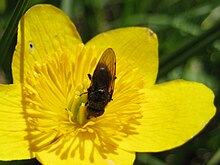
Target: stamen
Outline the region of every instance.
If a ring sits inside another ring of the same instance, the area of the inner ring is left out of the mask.
[[[79,109],[77,116],[77,121],[80,125],[84,125],[87,121],[87,117],[88,115],[86,111],[86,108],[84,103],[82,103]]]

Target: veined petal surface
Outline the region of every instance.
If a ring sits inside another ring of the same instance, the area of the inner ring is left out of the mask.
[[[1,83],[0,88],[0,142],[0,160],[28,159],[34,157],[33,153],[29,150],[30,146],[29,147],[29,142],[26,138],[28,135],[28,127],[24,112],[23,113],[22,96],[22,89],[21,85],[2,85]]]
[[[18,28],[18,33],[17,44],[15,52],[14,52],[12,64],[13,78],[14,83],[23,82],[27,71],[32,70],[35,62],[39,62],[39,63],[43,62],[50,57],[54,55],[54,51],[55,52],[64,47],[70,51],[73,56],[75,49],[76,45],[82,44],[81,39],[74,25],[68,17],[59,9],[51,5],[35,5],[27,11],[20,21]]]
[[[43,151],[36,154],[37,159],[42,163],[46,165],[54,165],[52,164],[67,165],[71,164],[78,165],[88,165],[92,164],[97,165],[101,164],[104,165],[129,165],[133,163],[135,158],[135,153],[133,152],[129,152],[119,149],[116,150],[115,153],[108,153],[107,157],[103,157],[101,152],[95,149],[93,142],[89,139],[86,140],[87,137],[83,137],[86,139],[81,138],[83,139],[79,139],[80,141],[84,140],[83,144],[79,144],[82,145],[80,150],[76,149],[75,154],[70,157],[70,154],[69,156],[67,151],[65,156],[65,154],[63,154],[63,160],[58,154],[47,152],[48,151]],[[82,152],[84,153],[79,155],[81,155],[81,157],[75,155],[77,155]],[[67,146],[63,146],[65,151],[65,147],[71,145],[69,144],[65,145]],[[65,158],[68,157],[68,159]]]
[[[176,80],[156,85],[151,88],[141,90],[146,94],[143,99],[145,103],[141,103],[141,109],[143,113],[143,118],[139,119],[141,124],[137,129],[138,134],[129,136],[122,140],[120,146],[121,147],[127,150],[135,150],[141,152],[156,152],[170,149],[181,145],[190,139],[194,137],[197,133],[201,131],[213,116],[214,116],[216,109],[214,105],[214,95],[212,91],[204,85],[199,83],[180,80]]]
[[[126,62],[131,64],[135,67],[139,68],[141,73],[143,73],[143,78],[145,82],[146,86],[154,85],[158,70],[158,43],[156,34],[148,28],[138,27],[129,27],[127,28],[121,28],[102,33],[96,36],[87,43],[86,42],[86,47],[95,47],[96,55],[98,59],[101,53],[108,48],[112,48],[116,55],[117,63],[126,63]]]

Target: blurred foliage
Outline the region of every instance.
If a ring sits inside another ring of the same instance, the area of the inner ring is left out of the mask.
[[[39,3],[49,3],[61,8],[66,12],[76,25],[85,43],[87,41],[97,34],[110,29],[128,26],[147,26],[157,33],[159,39],[160,63],[160,71],[158,81],[159,82],[180,78],[204,83],[211,88],[215,92],[216,98],[215,103],[218,110],[220,105],[219,97],[220,89],[220,0],[197,0],[193,1],[175,0],[129,0],[125,1],[121,0],[61,0],[31,0],[28,8],[33,5]],[[172,150],[156,153],[138,153],[134,165],[162,165],[166,164],[173,165],[204,165],[202,164],[215,165],[220,164],[220,127],[219,110],[214,118],[201,133],[184,145]],[[18,1],[16,0],[0,0],[0,39],[3,35],[6,30],[7,25]],[[11,82],[10,63],[16,40],[16,35],[10,45],[7,58],[3,59],[0,52],[0,82]],[[19,165],[38,164],[36,159],[24,161],[0,162],[1,165]]]

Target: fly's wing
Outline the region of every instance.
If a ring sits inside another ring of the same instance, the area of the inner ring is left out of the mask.
[[[108,90],[108,91],[112,96],[114,89],[116,74],[116,57],[114,52],[113,49],[109,48],[106,50],[105,50],[100,59],[97,65],[92,78],[94,82],[91,83],[95,83],[92,85],[98,86],[100,89],[102,86],[106,86]]]

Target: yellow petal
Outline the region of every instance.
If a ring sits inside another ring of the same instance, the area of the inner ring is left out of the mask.
[[[166,150],[176,147],[184,143],[195,136],[199,132],[200,132],[213,116],[214,116],[216,109],[213,103],[214,101],[214,95],[212,91],[208,88],[202,84],[194,82],[189,82],[181,80],[177,80],[169,82],[160,84],[148,89],[144,89],[143,91],[145,94],[146,103],[142,104],[143,118],[140,120],[141,124],[136,130],[139,134],[129,136],[122,141],[120,146],[125,149],[133,151],[134,150],[141,152],[154,152]]]
[[[60,147],[58,151],[52,151],[46,152],[48,151],[37,152],[36,154],[36,158],[43,164],[49,165],[51,164],[68,165],[72,164],[77,165],[92,165],[90,164],[96,165],[100,164],[105,165],[129,165],[133,164],[135,157],[135,153],[133,152],[129,152],[119,149],[116,150],[115,153],[109,153],[104,155],[104,153],[100,153],[100,151],[98,151],[94,145],[94,142],[90,139],[86,138],[86,135],[77,140],[80,142],[78,143],[79,147],[75,150],[71,152],[70,153],[71,143],[70,141],[63,144],[61,149]],[[65,151],[66,149],[66,152],[62,152]]]
[[[37,61],[41,63],[48,59],[49,57],[54,55],[54,53],[60,49],[66,49],[70,50],[70,52],[74,54],[75,45],[81,44],[81,40],[79,35],[74,25],[68,17],[59,9],[53,6],[49,5],[36,5],[29,9],[26,14],[22,18],[18,27],[18,36],[16,49],[13,56],[12,68],[13,72],[13,78],[14,82],[23,82],[23,74],[26,74],[27,71],[32,70],[35,62]]]
[[[29,144],[28,140],[25,140],[25,138],[28,134],[27,129],[28,129],[27,125],[26,120],[24,117],[23,108],[21,103],[22,95],[21,91],[21,87],[20,85],[16,85],[12,84],[14,85],[0,85],[0,139],[0,160],[11,160],[26,159],[33,158],[34,156],[29,150]]]
[[[114,30],[99,34],[87,43],[86,46],[88,48],[93,47],[99,57],[107,48],[112,48],[116,55],[116,64],[124,62],[129,63],[135,67],[140,68],[141,72],[142,72],[147,85],[151,85],[155,82],[158,70],[158,45],[157,38],[156,34],[151,31],[150,29],[138,27],[131,27],[127,28],[122,28]]]

